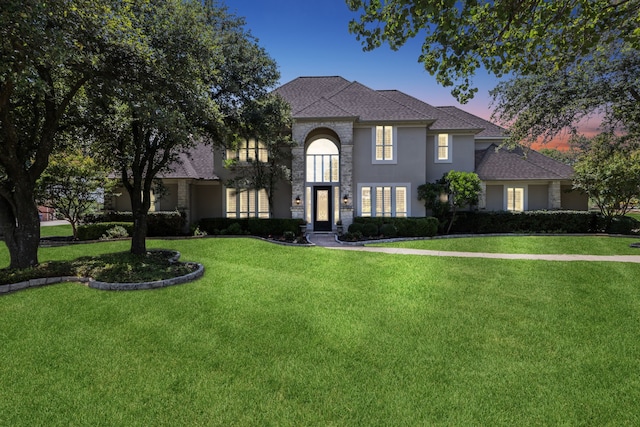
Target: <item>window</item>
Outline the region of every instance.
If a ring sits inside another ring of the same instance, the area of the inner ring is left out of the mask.
[[[256,159],[262,162],[268,162],[268,154],[266,146],[263,142],[256,142],[255,138],[240,142],[237,150],[228,149],[226,154],[228,159],[236,159],[241,162],[248,162]]]
[[[325,138],[321,138],[311,143],[307,149],[306,162],[306,182],[339,182],[339,154],[337,146],[331,141]]]
[[[524,188],[520,187],[507,187],[507,211],[514,211],[519,212],[524,211]]]
[[[408,204],[407,195],[410,184],[395,185],[374,185],[365,184],[359,185],[360,201],[360,210],[359,214],[364,217],[376,216],[377,217],[407,217],[408,213]]]
[[[226,191],[226,218],[248,218],[252,217],[265,218],[269,218],[269,205],[266,190],[237,190],[229,187]]]
[[[371,217],[371,205],[372,207],[371,198],[371,187],[361,187],[361,216],[366,217]]]
[[[396,156],[397,149],[394,143],[395,136],[395,129],[391,126],[377,126],[374,128],[373,143],[373,155],[372,157],[373,163],[397,163]]]
[[[448,163],[452,161],[451,151],[452,141],[451,135],[447,134],[438,134],[435,138],[435,156],[436,162],[443,163]]]

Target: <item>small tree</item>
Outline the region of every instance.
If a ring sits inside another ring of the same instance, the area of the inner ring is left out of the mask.
[[[235,176],[227,181],[227,185],[245,189],[266,190],[270,212],[273,216],[273,199],[278,183],[285,180],[290,181],[291,175],[289,164],[292,158],[291,149],[294,144],[290,135],[291,122],[290,107],[282,98],[277,95],[271,94],[262,98],[252,101],[243,107],[240,115],[242,124],[239,139],[236,144],[248,143],[250,139],[256,139],[256,150],[264,150],[266,159],[256,155],[244,162],[240,162],[236,159],[228,159],[225,165]]]
[[[447,202],[442,200],[443,195],[447,195],[446,184],[443,178],[433,183],[426,183],[419,186],[417,190],[418,192],[418,199],[423,200],[426,210],[431,213],[431,215],[441,220],[449,213],[449,206]]]
[[[610,134],[601,134],[591,139],[591,146],[579,158],[574,167],[575,172],[573,187],[589,195],[605,218],[608,229],[614,217],[624,216],[633,207],[632,202],[640,196],[640,150],[638,142],[633,143],[625,138],[618,138]]]
[[[80,149],[57,153],[50,157],[49,165],[43,173],[37,183],[36,192],[37,201],[41,205],[55,209],[65,219],[69,221],[72,227],[74,239],[77,239],[77,226],[85,215],[94,211],[97,206],[100,192],[110,189],[113,181],[107,178],[108,171],[91,157],[83,154]]]
[[[446,188],[449,195],[449,201],[452,208],[452,216],[447,231],[448,234],[455,220],[455,215],[458,208],[462,208],[466,206],[472,206],[477,204],[479,200],[479,195],[481,191],[481,181],[476,173],[472,172],[465,172],[452,170],[445,174],[443,178],[446,183]]]

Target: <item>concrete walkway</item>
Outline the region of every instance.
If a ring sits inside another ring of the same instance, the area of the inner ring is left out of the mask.
[[[408,255],[472,258],[504,259],[519,260],[568,261],[584,261],[613,262],[640,263],[640,248],[639,255],[587,255],[565,254],[516,254],[442,251],[384,247],[370,247],[359,245],[344,244],[337,241],[334,233],[310,233],[307,237],[310,242],[316,245],[332,249]]]

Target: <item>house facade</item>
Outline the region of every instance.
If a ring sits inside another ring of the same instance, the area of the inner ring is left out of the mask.
[[[572,168],[533,151],[497,149],[507,137],[505,129],[455,107],[435,107],[397,90],[375,90],[337,76],[323,77],[300,77],[274,90],[290,104],[293,118],[292,137],[296,144],[292,149],[290,182],[284,181],[277,186],[272,205],[268,203],[265,190],[239,190],[225,185],[232,173],[223,167],[225,159],[234,156],[237,160],[263,159],[265,154],[259,142],[251,141],[235,152],[216,150],[211,154],[211,169],[203,168],[204,178],[184,171],[163,177],[169,188],[168,194],[158,201],[157,208],[165,210],[186,209],[191,223],[205,217],[288,217],[306,220],[309,231],[335,231],[339,220],[347,227],[356,216],[384,216],[417,217],[426,215],[424,203],[417,198],[417,186],[440,179],[449,170],[476,172],[482,181],[482,194],[478,209],[519,211],[546,209],[587,210],[587,197],[571,191]],[[210,158],[200,150],[196,155],[201,164]]]

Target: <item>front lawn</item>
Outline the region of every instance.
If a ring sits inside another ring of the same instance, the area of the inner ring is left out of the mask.
[[[568,254],[591,255],[640,255],[640,248],[630,248],[630,244],[640,242],[640,237],[634,238],[611,237],[605,236],[494,236],[492,237],[448,238],[373,244],[368,246],[394,247],[443,251],[474,252],[533,254]]]
[[[640,328],[640,264],[522,261],[405,256],[299,247],[284,247],[249,239],[196,239],[172,241],[149,240],[149,247],[176,249],[182,253],[181,260],[202,262],[207,270],[203,278],[193,283],[150,291],[106,292],[71,283],[31,289],[0,297],[0,425],[119,425],[136,426],[159,425],[364,425],[637,425],[640,421]],[[127,250],[129,241],[41,249],[42,262]],[[6,249],[0,249],[0,266],[9,264]]]

